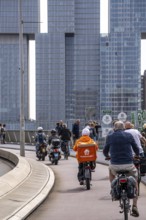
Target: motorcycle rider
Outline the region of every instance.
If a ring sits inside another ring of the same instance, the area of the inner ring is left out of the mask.
[[[58,135],[57,136],[57,131],[54,129],[51,130],[51,135],[48,140],[48,149],[49,161],[51,157],[52,150],[54,147],[53,143],[52,145],[53,140],[57,142],[58,142],[58,143],[57,147],[60,148],[60,139]]]
[[[91,138],[90,137],[90,130],[88,128],[84,128],[82,131],[82,136],[76,141],[74,146],[73,149],[73,150],[77,152],[76,154],[76,158],[77,158],[79,164],[78,165],[78,179],[80,183],[80,185],[83,185],[83,163],[80,163],[78,159],[78,154],[77,149],[78,151],[78,146],[82,144],[82,143],[86,144],[84,143],[89,144],[95,144],[96,150],[98,150],[98,146],[96,142]],[[95,169],[95,161],[91,161],[91,169]],[[96,156],[97,158],[97,155]]]
[[[55,139],[59,139],[59,136],[57,135],[57,131],[54,129],[51,130],[51,135],[48,140],[48,144],[51,145],[52,140]]]
[[[46,140],[46,136],[44,132],[43,133],[43,128],[42,127],[38,127],[37,130],[37,132],[35,136],[36,150],[36,155],[37,155],[39,148],[41,144],[45,144],[47,148]]]

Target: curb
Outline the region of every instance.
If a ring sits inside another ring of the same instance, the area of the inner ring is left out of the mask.
[[[29,200],[27,204],[19,210],[14,215],[12,214],[13,216],[6,219],[13,220],[22,220],[29,216],[46,198],[52,189],[54,185],[55,180],[55,176],[52,170],[48,166],[47,168],[48,170],[50,175],[49,176],[48,181],[44,187],[34,199],[33,197],[30,201]],[[46,167],[46,165],[43,166]]]

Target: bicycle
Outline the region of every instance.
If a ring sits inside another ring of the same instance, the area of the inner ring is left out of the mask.
[[[131,209],[130,200],[131,199],[136,196],[136,181],[133,176],[128,177],[127,174],[130,172],[128,171],[122,170],[117,172],[117,182],[119,186],[119,202],[121,210],[120,213],[124,213],[124,219],[127,220],[128,220],[128,214],[131,213]],[[133,179],[135,182],[135,190],[134,195],[129,195],[128,189],[129,185],[128,187],[129,178],[133,178]]]
[[[64,154],[64,159],[68,160],[68,158],[70,154],[69,149],[69,142],[65,140],[63,141],[62,141],[61,145],[61,149]]]
[[[131,210],[130,199],[132,199],[136,197],[137,195],[136,184],[136,180],[134,177],[130,176],[128,176],[129,172],[130,171],[124,170],[119,170],[121,171],[117,171],[116,177],[114,179],[111,184],[111,193],[112,201],[119,200],[119,204],[121,209],[120,213],[124,213],[124,220],[128,220],[128,216],[129,212],[131,215]],[[109,160],[109,158],[106,158],[106,160]]]

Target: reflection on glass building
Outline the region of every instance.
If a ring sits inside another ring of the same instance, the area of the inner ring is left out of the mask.
[[[72,124],[72,120],[79,118],[84,122],[90,119],[96,119],[100,117],[99,91],[100,91],[99,82],[100,76],[99,71],[100,59],[99,61],[100,51],[100,0],[48,0],[46,9],[48,16],[48,33],[40,33],[39,29],[40,23],[40,0],[22,0],[22,15],[24,23],[24,43],[25,87],[25,112],[26,128],[29,117],[29,90],[28,86],[29,82],[29,40],[35,39],[36,51],[35,49],[36,57],[36,120],[37,124],[41,125],[46,129],[52,128],[58,120],[62,120]],[[18,0],[0,0],[0,63],[0,83],[1,87],[0,100],[0,121],[8,124],[14,122],[19,123],[20,113],[20,83],[19,60],[19,25]]]
[[[18,0],[0,0],[0,123],[6,123],[7,125],[15,123],[15,124],[19,124],[20,112],[20,73],[19,66],[20,68],[19,61],[19,21],[18,4]],[[26,0],[22,2],[22,7],[23,21],[25,21],[23,28],[24,36],[23,40],[24,56],[24,66],[25,74],[24,72],[25,95],[24,99],[25,113],[25,118],[28,119],[28,96],[29,98],[28,89],[28,73],[29,75],[28,66],[29,40],[34,38],[34,34],[38,32],[38,22],[37,24],[39,18],[38,13],[38,7],[39,5],[37,0]],[[31,23],[35,21],[37,23]]]
[[[28,86],[29,82],[29,41],[34,39],[36,47],[35,51],[36,63],[36,123],[46,129],[54,128],[56,121],[63,120],[70,126],[74,120],[80,118],[83,124],[90,119],[101,120],[106,111],[112,115],[112,118],[117,118],[119,113],[124,113],[130,118],[131,112],[141,108],[141,92],[140,90],[141,82],[140,72],[141,38],[145,38],[146,34],[146,0],[109,0],[109,34],[100,36],[100,0],[48,0],[46,9],[48,16],[48,33],[40,33],[39,29],[40,23],[40,0],[22,0],[22,12],[24,24],[24,37],[23,41],[24,53],[24,70],[25,98],[24,102],[26,123],[29,119],[29,90]],[[9,125],[15,122],[19,124],[20,112],[20,82],[19,57],[18,0],[0,0],[0,105],[0,122],[4,122]]]
[[[130,121],[131,113],[132,111],[136,111],[141,108],[141,76],[140,69],[141,63],[140,59],[141,55],[141,38],[145,37],[146,27],[146,18],[145,14],[146,6],[146,0],[138,0],[127,1],[123,0],[118,1],[114,0],[109,0],[109,34],[105,35],[101,35],[100,44],[100,81],[101,85],[100,90],[101,112],[101,118],[102,114],[105,110],[110,110],[112,118],[117,118],[119,113],[125,113]]]
[[[57,121],[61,120],[65,121],[70,125],[74,119],[80,118],[84,122],[90,118],[95,119],[99,118],[99,109],[100,111],[99,102],[99,81],[100,77],[99,73],[100,39],[100,7],[99,0],[68,0],[48,0],[48,33],[44,34],[38,34],[36,37],[36,66],[37,64],[36,73],[36,117],[38,121],[42,122],[47,120],[49,128],[50,127],[54,126]]]

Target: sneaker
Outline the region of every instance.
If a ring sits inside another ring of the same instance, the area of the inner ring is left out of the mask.
[[[81,180],[80,183],[80,185],[83,185],[83,180]]]
[[[91,172],[95,172],[95,168],[93,169],[92,167]]]
[[[131,215],[135,217],[139,217],[139,213],[137,207],[133,205],[132,208],[132,214]]]

